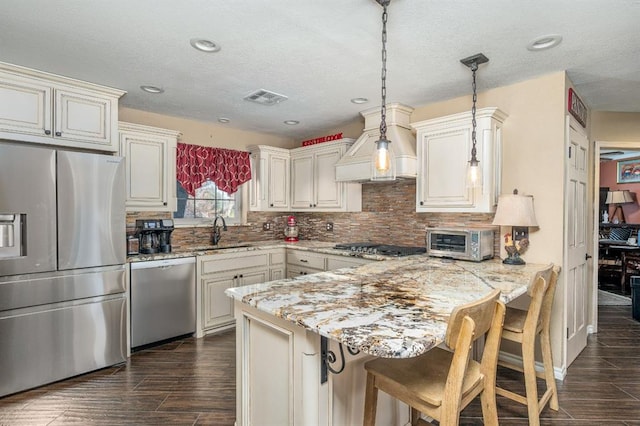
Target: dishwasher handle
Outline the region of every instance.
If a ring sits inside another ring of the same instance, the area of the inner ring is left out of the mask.
[[[189,264],[195,264],[195,257],[191,256],[191,257],[176,258],[146,261],[131,262],[131,270],[147,269],[152,268],[158,268],[167,269],[171,267],[176,265]]]

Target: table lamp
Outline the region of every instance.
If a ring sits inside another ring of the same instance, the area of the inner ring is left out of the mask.
[[[629,190],[616,190],[614,191],[608,191],[607,196],[605,203],[609,205],[614,204],[615,208],[611,217],[611,222],[615,223],[614,218],[619,208],[620,210],[620,223],[625,223],[624,211],[621,204],[626,204],[634,202],[633,196]]]
[[[509,256],[503,260],[503,264],[516,265],[523,265],[526,263],[519,255],[525,251],[529,244],[528,233],[528,227],[538,226],[533,207],[533,196],[519,195],[517,189],[512,194],[500,195],[493,223],[495,225],[508,226],[512,226],[512,232],[505,234],[505,249]]]

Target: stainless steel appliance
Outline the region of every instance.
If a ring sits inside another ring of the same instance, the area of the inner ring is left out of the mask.
[[[136,234],[140,241],[139,246],[139,250],[141,254],[169,253],[172,251],[171,240],[171,234],[174,229],[174,223],[172,219],[136,219]]]
[[[131,263],[131,344],[133,348],[195,332],[196,324],[195,265],[195,257],[135,262]]]
[[[427,228],[426,239],[427,253],[431,256],[473,261],[480,261],[493,258],[494,254],[494,229],[486,228]]]
[[[125,361],[126,357],[125,238],[124,167],[120,157],[27,146],[0,141],[0,284],[0,396],[5,395]]]
[[[334,246],[335,249],[351,251],[354,256],[360,254],[375,254],[387,256],[399,257],[424,253],[425,253],[427,248],[423,247],[390,245],[373,243],[347,243],[343,244],[338,244]]]

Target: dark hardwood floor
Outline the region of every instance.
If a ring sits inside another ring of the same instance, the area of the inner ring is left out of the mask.
[[[198,339],[189,338],[135,353],[126,364],[109,368],[0,399],[0,425],[223,425],[233,425],[235,416],[235,361],[234,332]],[[542,412],[541,425],[640,425],[640,323],[632,319],[630,306],[600,306],[599,334],[590,336],[587,347],[569,369],[566,379],[558,384],[560,410],[556,412],[546,408]],[[498,396],[498,411],[501,425],[527,425],[526,408]],[[475,402],[462,413],[461,425],[482,425],[479,403]],[[522,390],[523,386],[520,375],[500,368],[499,381],[502,386]]]

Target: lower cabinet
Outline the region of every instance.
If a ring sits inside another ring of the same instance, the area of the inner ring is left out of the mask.
[[[342,268],[350,267],[354,267],[373,262],[376,262],[373,260],[355,257],[350,257],[335,255],[326,255],[326,270],[331,271]]]
[[[199,336],[234,324],[233,311],[233,301],[225,293],[225,289],[260,283],[278,279],[284,278],[285,260],[285,249],[273,249],[271,250],[259,250],[198,256],[197,265],[197,275],[200,288],[201,302]]]
[[[367,263],[374,262],[374,260],[336,255],[330,255],[303,250],[287,249],[287,278],[294,278],[298,276],[333,270],[341,268],[359,266]]]
[[[294,278],[298,276],[322,272],[326,270],[326,255],[322,254],[303,250],[287,249],[287,278]]]
[[[203,327],[207,329],[226,325],[233,322],[233,304],[231,299],[224,294],[225,290],[229,288],[237,287],[269,281],[269,271],[265,268],[254,268],[247,270],[234,270],[230,272],[216,273],[210,278],[206,278],[202,280],[204,302],[203,319]]]

